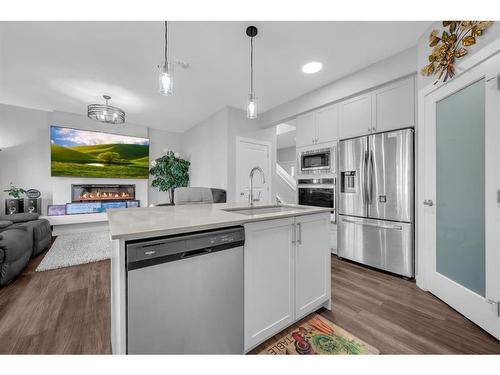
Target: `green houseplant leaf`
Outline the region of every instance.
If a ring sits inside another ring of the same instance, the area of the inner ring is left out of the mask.
[[[161,191],[169,193],[170,201],[173,204],[174,193],[174,189],[178,187],[184,187],[188,186],[189,180],[189,170],[190,162],[181,158],[179,154],[169,151],[163,156],[156,159],[151,163],[151,167],[149,171],[150,175],[155,177],[152,181],[152,187],[158,188]]]
[[[19,199],[21,196],[21,194],[25,194],[27,192],[22,188],[21,188],[14,186],[12,182],[10,184],[10,188],[3,191],[7,193],[8,193],[9,196],[15,199]]]

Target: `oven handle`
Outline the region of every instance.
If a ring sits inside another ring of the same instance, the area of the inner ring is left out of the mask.
[[[307,167],[306,170],[328,170],[332,168],[329,166],[320,166],[318,167]]]
[[[334,190],[334,185],[332,184],[299,184],[296,186],[300,189],[301,188],[315,188],[330,189]]]

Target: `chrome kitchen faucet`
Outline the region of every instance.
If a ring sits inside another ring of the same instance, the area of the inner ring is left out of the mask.
[[[249,193],[249,206],[253,206],[254,205],[254,201],[260,201],[260,193],[259,191],[259,196],[258,198],[254,200],[253,187],[253,178],[255,171],[259,171],[261,175],[262,179],[262,184],[265,184],[265,175],[262,169],[258,166],[255,167],[254,166],[250,172],[249,179],[250,184]]]

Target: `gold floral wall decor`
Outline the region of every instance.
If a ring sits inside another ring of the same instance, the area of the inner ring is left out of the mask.
[[[464,57],[468,52],[466,48],[476,43],[476,38],[481,36],[488,27],[490,27],[493,21],[443,21],[442,24],[444,29],[440,36],[438,30],[434,29],[429,36],[429,46],[432,47],[432,53],[428,56],[429,63],[420,71],[423,76],[438,75],[438,77],[434,84],[438,83],[442,79],[443,83],[455,75],[455,60]]]

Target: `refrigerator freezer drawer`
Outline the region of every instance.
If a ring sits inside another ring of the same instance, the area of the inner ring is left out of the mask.
[[[340,215],[338,222],[338,256],[374,267],[408,277],[414,277],[414,255],[413,224],[407,223],[393,222],[345,216]]]

